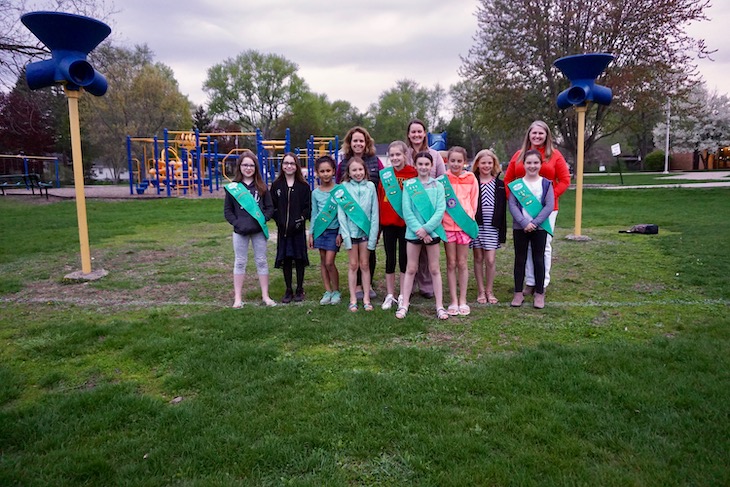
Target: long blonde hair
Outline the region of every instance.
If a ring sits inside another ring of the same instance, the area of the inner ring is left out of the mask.
[[[501,172],[501,166],[499,160],[497,156],[492,150],[488,149],[483,149],[477,153],[472,164],[472,171],[478,179],[480,173],[479,168],[479,164],[481,160],[487,157],[491,157],[493,161],[493,165],[491,173],[492,177],[497,177]]]

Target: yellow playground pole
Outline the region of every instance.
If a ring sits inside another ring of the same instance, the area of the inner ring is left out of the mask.
[[[582,204],[584,163],[585,129],[585,122],[587,106],[575,106],[578,117],[577,139],[576,174],[576,201],[574,237],[580,237],[582,228]]]
[[[83,274],[90,274],[92,270],[91,264],[85,196],[80,131],[78,103],[80,90],[72,90],[64,89],[68,99],[73,167],[77,214],[81,255],[82,271]]]

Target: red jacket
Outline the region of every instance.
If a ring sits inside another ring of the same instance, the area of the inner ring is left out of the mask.
[[[539,175],[547,179],[552,182],[554,191],[554,209],[556,212],[559,208],[558,202],[561,195],[568,189],[570,182],[570,175],[567,163],[561,153],[555,148],[549,160],[544,160],[544,147],[537,149],[543,155],[543,162],[540,170]],[[520,152],[519,150],[512,156],[507,169],[504,178],[507,200],[510,194],[508,184],[517,179],[524,177],[526,173],[523,163],[518,161]]]
[[[377,187],[379,207],[380,223],[381,226],[394,226],[405,227],[406,225],[403,219],[400,218],[393,208],[385,195],[385,191],[381,182]],[[412,165],[406,165],[400,170],[394,170],[396,177],[402,190],[404,180],[419,176],[416,170]]]

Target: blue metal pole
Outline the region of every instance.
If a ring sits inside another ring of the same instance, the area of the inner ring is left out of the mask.
[[[196,164],[197,174],[198,196],[202,196],[202,190],[203,180],[201,172],[201,159],[200,138],[199,131],[196,127],[195,131],[196,153]]]
[[[314,136],[310,135],[307,145],[307,177],[311,190],[315,189],[314,188]]]
[[[128,135],[126,139],[126,145],[128,162],[129,184],[130,191],[130,195],[134,195],[133,171],[132,157],[131,146],[131,137]],[[141,179],[141,173],[140,176]]]
[[[159,150],[158,137],[154,135],[153,142],[153,152],[154,150],[153,159],[155,165],[157,193],[159,195],[161,192],[160,182],[159,167],[159,155],[158,148]]]
[[[56,188],[60,188],[59,166],[59,161],[56,157],[54,161],[55,171],[55,178]]]

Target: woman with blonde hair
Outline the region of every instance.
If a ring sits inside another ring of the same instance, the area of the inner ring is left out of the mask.
[[[538,120],[532,123],[526,133],[521,149],[514,153],[510,161],[506,172],[504,181],[505,185],[526,175],[524,164],[525,155],[530,150],[537,150],[543,158],[539,175],[552,183],[554,194],[554,208],[549,217],[551,227],[555,229],[555,225],[559,207],[558,203],[561,195],[568,189],[570,182],[570,175],[567,163],[562,155],[554,145],[550,129],[544,121]],[[535,274],[531,250],[529,250],[525,273],[525,287],[524,294],[529,295],[533,293],[535,282]],[[545,288],[549,284],[550,280],[552,249],[551,243],[552,235],[548,234],[544,255],[545,271]],[[509,191],[507,187],[507,198],[509,198]]]

